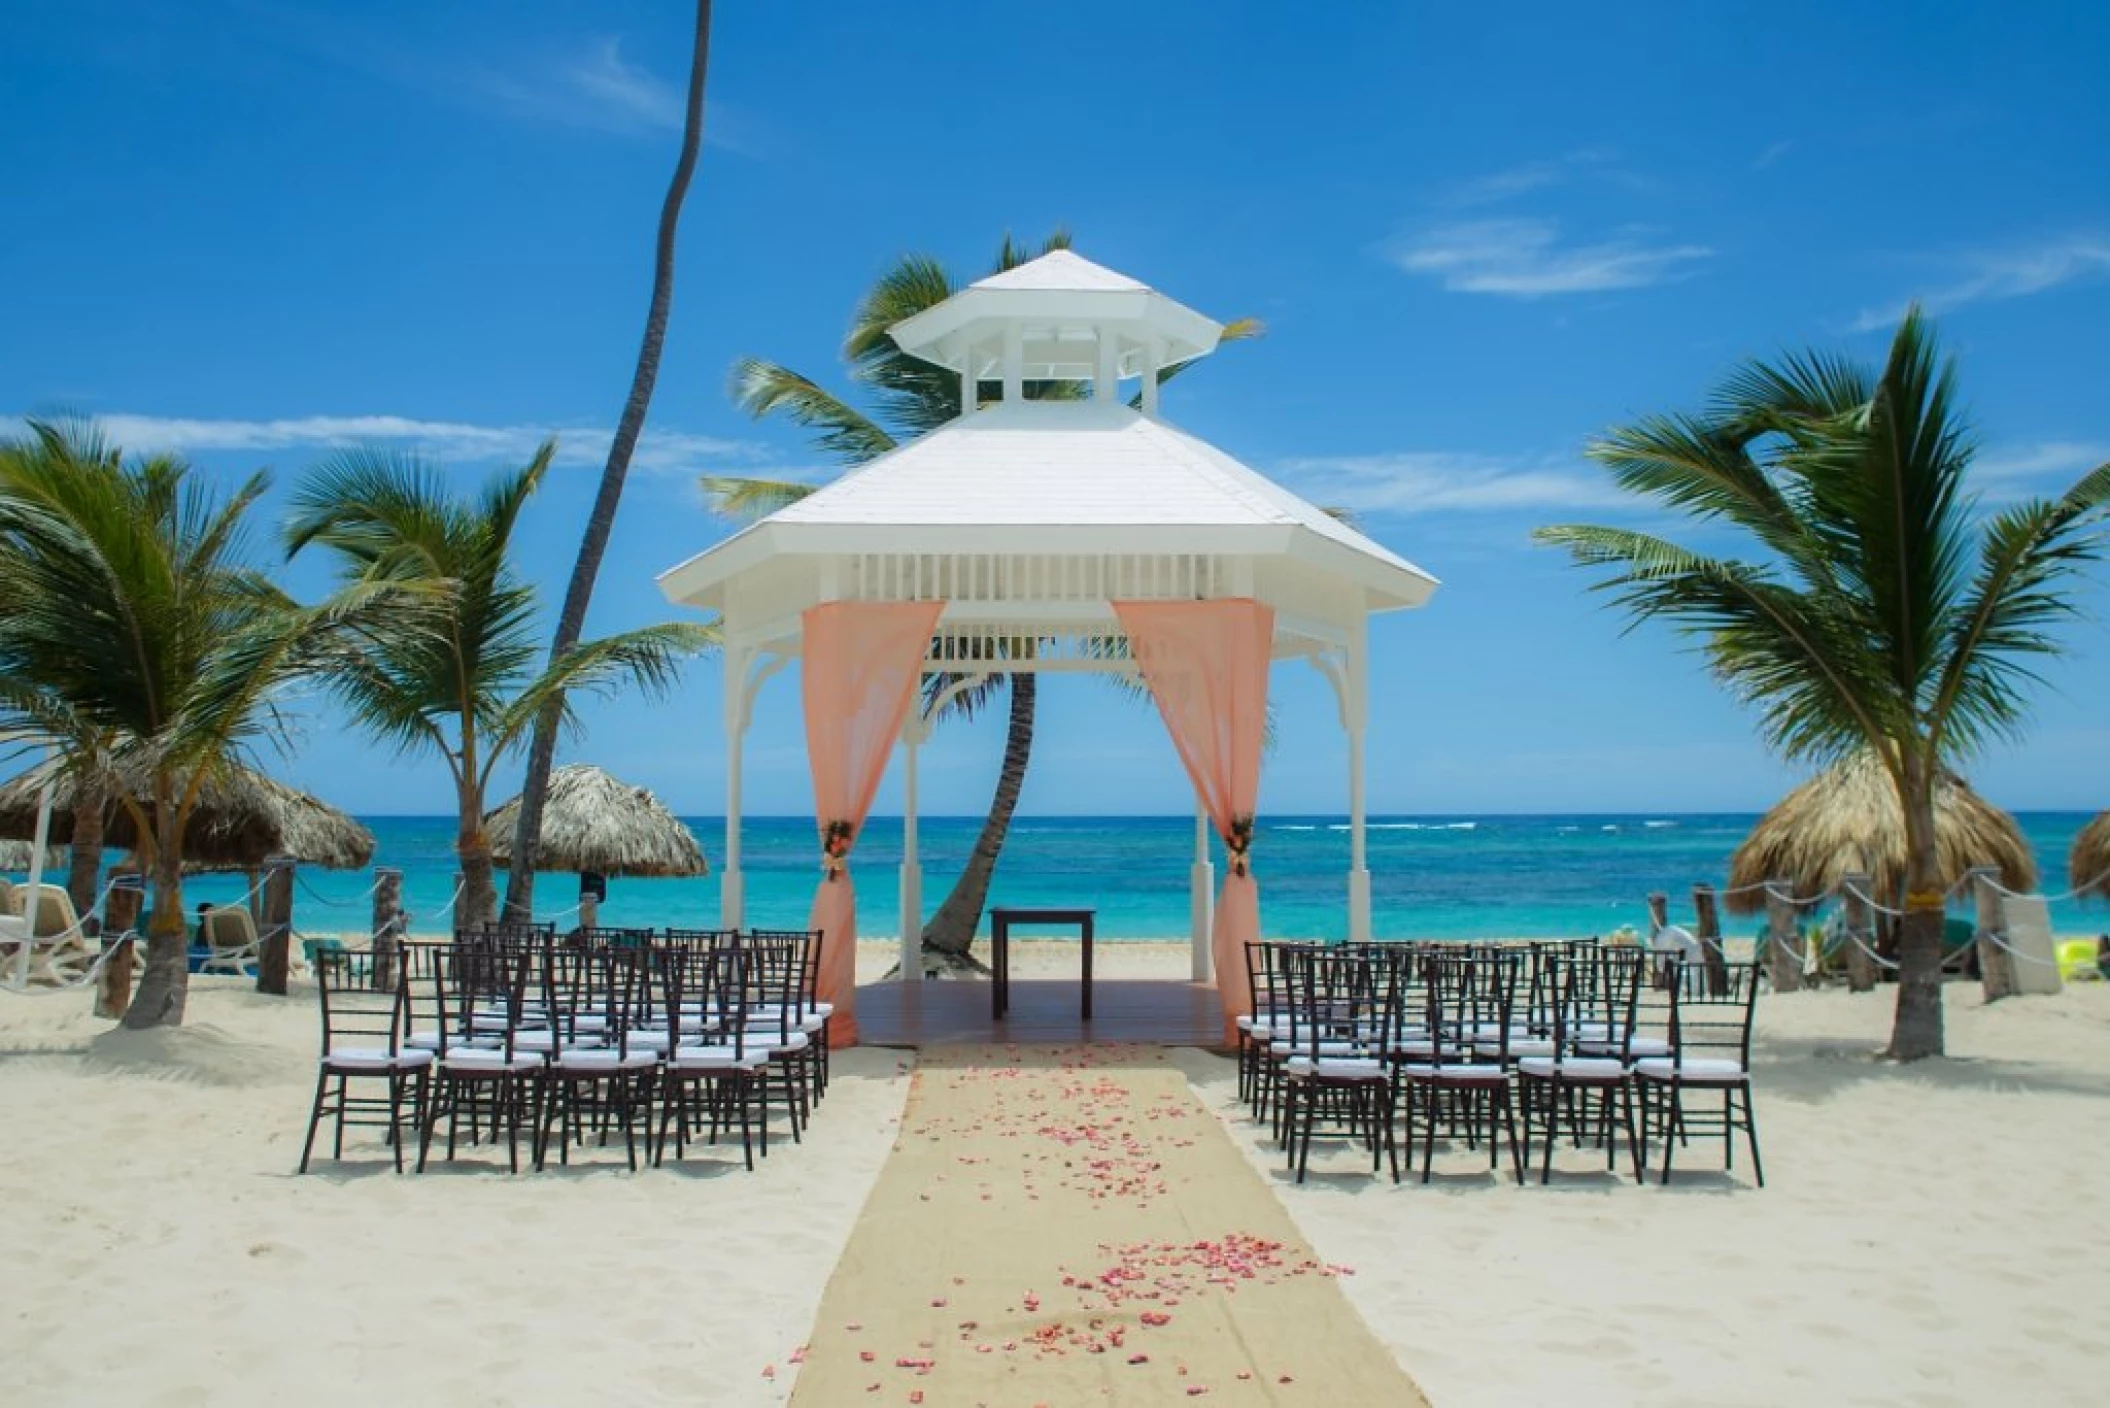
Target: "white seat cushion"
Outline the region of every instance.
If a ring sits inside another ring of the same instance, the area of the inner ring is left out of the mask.
[[[1557,1060],[1551,1057],[1530,1057],[1518,1061],[1518,1069],[1525,1075],[1539,1078],[1575,1081],[1616,1081],[1625,1078],[1628,1069],[1617,1059],[1582,1057],[1568,1057]]]
[[[470,1073],[497,1072],[501,1071],[524,1072],[540,1069],[544,1059],[538,1054],[517,1052],[508,1060],[502,1049],[464,1048],[450,1046],[440,1063],[442,1069]]]
[[[1660,1038],[1634,1036],[1630,1041],[1625,1054],[1632,1058],[1665,1056],[1669,1054],[1669,1044]],[[1617,1056],[1621,1054],[1620,1045],[1616,1040],[1594,1040],[1585,1039],[1575,1042],[1578,1053],[1593,1056]]]
[[[1315,1065],[1308,1056],[1293,1056],[1286,1063],[1286,1069],[1292,1077],[1308,1077],[1315,1073],[1320,1079],[1363,1080],[1384,1078],[1386,1073],[1382,1062],[1374,1058],[1320,1058]]]
[[[1507,1073],[1501,1066],[1449,1065],[1441,1067],[1421,1064],[1408,1064],[1403,1069],[1410,1080],[1441,1080],[1447,1082],[1494,1085],[1506,1083]]]
[[[1533,1037],[1524,1039],[1513,1039],[1508,1047],[1509,1055],[1520,1060],[1524,1058],[1549,1058],[1556,1054],[1555,1044],[1548,1038]]]
[[[1635,1065],[1636,1073],[1646,1078],[1667,1081],[1674,1079],[1694,1083],[1740,1083],[1747,1075],[1740,1061],[1731,1058],[1709,1058],[1687,1057],[1680,1062],[1666,1057],[1643,1059]]]
[[[658,1055],[652,1050],[634,1049],[626,1053],[613,1048],[584,1049],[570,1048],[554,1063],[557,1070],[574,1073],[604,1073],[644,1069],[657,1065]]]
[[[724,1069],[755,1070],[767,1064],[766,1054],[750,1050],[738,1053],[733,1046],[694,1046],[677,1048],[668,1059],[669,1068],[676,1070],[701,1070]]]
[[[322,1058],[324,1066],[331,1070],[352,1073],[383,1072],[421,1069],[430,1065],[434,1058],[433,1051],[421,1049],[407,1049],[394,1053],[378,1048],[338,1048]]]

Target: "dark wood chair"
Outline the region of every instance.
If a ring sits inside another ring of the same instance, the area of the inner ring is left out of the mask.
[[[318,953],[313,966],[321,1017],[321,1046],[316,1089],[299,1166],[300,1173],[308,1172],[316,1134],[324,1118],[333,1121],[332,1159],[342,1160],[345,1126],[357,1124],[384,1128],[397,1173],[403,1172],[403,1141],[421,1127],[434,1053],[406,1044],[409,1016],[407,990],[395,981],[377,987],[371,954],[327,949]],[[382,1093],[354,1094],[355,1086],[381,1085]]]
[[[1662,1132],[1663,1148],[1660,1182],[1669,1183],[1675,1149],[1689,1144],[1691,1134],[1721,1133],[1725,1171],[1733,1171],[1735,1134],[1746,1135],[1756,1186],[1763,1188],[1764,1178],[1752,1099],[1750,1044],[1760,968],[1756,962],[1718,964],[1711,975],[1702,961],[1674,959],[1668,970],[1670,1055],[1636,1060],[1633,1073],[1642,1095],[1643,1146],[1652,1138],[1652,1127]],[[1712,1095],[1721,1096],[1720,1110],[1713,1109]]]

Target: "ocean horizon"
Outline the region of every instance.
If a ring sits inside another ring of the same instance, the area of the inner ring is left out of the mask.
[[[1374,933],[1381,938],[1579,937],[1647,923],[1646,896],[1664,890],[1674,919],[1690,920],[1694,884],[1724,885],[1729,859],[1759,813],[1403,813],[1372,817],[1367,825]],[[1099,932],[1111,940],[1185,938],[1194,821],[1188,816],[1021,816],[1014,819],[990,892],[990,904],[1094,907]],[[1322,814],[1262,818],[1252,853],[1265,933],[1285,937],[1334,937],[1346,934],[1347,818]],[[819,871],[813,821],[809,816],[746,817],[742,842],[750,925],[803,925]],[[377,841],[374,865],[400,867],[413,934],[446,933],[455,886],[454,819],[446,816],[364,816]],[[716,926],[724,837],[722,817],[686,816],[713,868],[706,879],[612,879],[600,922],[616,926]],[[862,938],[896,935],[896,875],[901,856],[901,817],[873,817],[852,859]],[[302,933],[363,932],[370,921],[371,870],[339,873],[303,867],[296,892],[295,925]],[[963,867],[982,817],[920,817],[926,918],[936,911]],[[2066,852],[2090,811],[2015,812],[2037,858],[2042,891],[2065,891]],[[546,872],[537,883],[537,915],[562,922],[576,912],[578,882],[570,875]],[[2054,929],[2072,934],[2110,928],[2110,909],[2060,899],[2051,905]],[[186,901],[230,902],[246,893],[243,877],[214,875],[186,880]],[[1725,916],[1725,932],[1756,933],[1762,919]]]

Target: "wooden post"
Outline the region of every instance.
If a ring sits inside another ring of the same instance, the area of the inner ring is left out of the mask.
[[[135,874],[114,876],[104,907],[102,939],[106,952],[114,943],[121,946],[106,959],[98,981],[95,1016],[113,1019],[121,1018],[129,1005],[136,957],[137,940],[124,943],[123,936],[136,930],[146,891],[144,876]]]
[[[256,988],[260,992],[275,995],[287,995],[288,988],[295,862],[291,856],[275,855],[265,859],[263,889],[263,925],[261,929]]]
[[[1872,917],[1867,897],[1872,883],[1871,877],[1861,874],[1847,874],[1842,881],[1844,900],[1844,925],[1848,938],[1845,958],[1850,991],[1870,992],[1878,985],[1877,966],[1871,952],[1874,942]]]
[[[1668,925],[1667,894],[1663,892],[1650,892],[1647,897],[1647,904],[1650,920],[1650,938]]]
[[[1693,894],[1696,920],[1696,937],[1700,945],[1710,995],[1719,996],[1727,991],[1727,974],[1721,936],[1716,892],[1712,886],[1704,883],[1695,886]]]
[[[394,990],[397,957],[402,936],[403,919],[401,909],[402,872],[399,868],[376,867],[376,881],[372,909],[371,947],[375,987],[385,991]]]
[[[1803,958],[1798,941],[1797,918],[1789,887],[1783,882],[1776,880],[1768,883],[1765,894],[1771,979],[1775,993],[1799,991],[1802,985]]]
[[[1995,883],[1999,873],[1997,868],[1980,866],[1970,870],[1976,909],[1975,939],[1985,1002],[1990,1003],[2016,993],[2014,958],[2000,943],[2004,926],[2001,897]]]

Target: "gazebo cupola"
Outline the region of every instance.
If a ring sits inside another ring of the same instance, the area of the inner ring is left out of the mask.
[[[963,407],[970,413],[978,407],[980,384],[1000,383],[1003,403],[1018,403],[1028,381],[1089,382],[1097,399],[1117,398],[1123,380],[1139,379],[1143,412],[1156,414],[1159,371],[1213,352],[1223,332],[1221,325],[1138,282],[1062,249],[979,281],[945,301],[892,327],[891,335],[903,352],[961,374]]]

